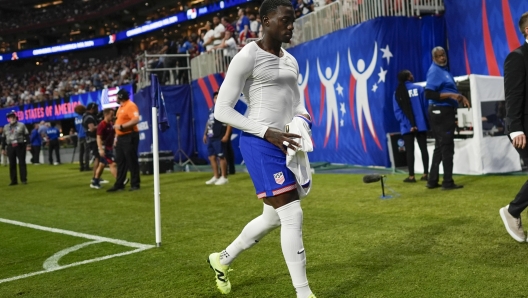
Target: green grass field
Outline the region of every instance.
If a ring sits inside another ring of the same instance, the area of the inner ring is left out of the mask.
[[[507,235],[498,213],[499,208],[508,203],[527,178],[520,176],[455,177],[457,182],[465,185],[464,189],[455,191],[427,190],[424,183],[402,184],[403,174],[390,175],[386,184],[401,196],[387,200],[380,200],[380,184],[362,184],[362,175],[315,174],[313,191],[302,203],[304,214],[304,241],[308,259],[307,270],[311,287],[318,298],[331,297],[528,297],[527,291],[522,284],[527,278],[528,245],[517,243]],[[214,275],[205,261],[209,253],[223,249],[237,236],[245,224],[261,212],[262,203],[257,200],[249,176],[242,172],[231,177],[228,186],[207,186],[203,183],[210,178],[211,173],[174,173],[161,175],[162,247],[11,281],[0,283],[0,297],[222,297],[215,288]],[[28,184],[9,187],[8,168],[0,167],[0,218],[54,228],[150,245],[155,245],[152,176],[142,176],[142,189],[137,192],[123,192],[112,194],[89,188],[90,173],[79,173],[76,165],[48,166],[29,166]],[[279,228],[234,261],[230,278],[233,286],[230,297],[296,297],[281,253]],[[60,251],[92,240],[0,222],[0,280],[41,271],[46,260]],[[58,261],[60,266],[134,250],[134,248],[105,242],[90,245],[66,255]]]

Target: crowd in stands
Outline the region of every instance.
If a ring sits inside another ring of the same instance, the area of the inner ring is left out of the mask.
[[[52,63],[37,68],[33,71],[27,71],[22,74],[18,74],[6,72],[0,74],[0,108],[4,108],[17,105],[33,103],[53,99],[57,99],[79,94],[136,82],[137,64],[136,65],[135,55],[124,55],[119,58],[104,60],[97,58],[91,58],[86,60],[68,59],[62,58]]]
[[[39,9],[27,9],[14,13],[10,11],[0,10],[0,26],[3,30],[29,26],[57,20],[67,20],[79,16],[99,12],[127,1],[128,0],[93,0],[89,1],[77,0],[72,0],[68,1],[65,1],[61,4]]]
[[[8,71],[0,74],[0,108],[60,98],[130,83],[137,83],[137,65],[135,53],[114,59],[91,58],[87,60],[69,59],[58,59],[54,62],[37,68],[33,71],[26,72],[17,75]],[[248,9],[238,9],[237,19],[232,21],[225,17],[214,17],[198,30],[176,40],[165,39],[162,43],[152,43],[146,51],[150,54],[166,54],[189,53],[191,59],[201,54],[216,50],[222,50],[228,62],[248,40],[262,37],[262,27],[259,14]],[[61,11],[56,11],[58,15],[76,14],[88,11],[96,11],[126,0],[96,0],[87,2],[89,6],[61,4]],[[153,59],[146,62],[153,68],[186,67],[186,59],[177,59],[171,58]],[[313,11],[314,5],[312,0],[293,0],[297,18]],[[180,71],[175,82],[188,84],[187,71]],[[168,83],[168,77],[163,73],[162,78],[163,83]],[[7,21],[0,18],[0,23]]]

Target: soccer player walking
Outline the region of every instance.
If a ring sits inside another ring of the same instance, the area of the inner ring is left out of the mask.
[[[283,132],[285,126],[297,115],[309,116],[301,101],[297,86],[298,66],[296,59],[280,47],[282,43],[289,42],[293,35],[294,10],[289,0],[265,0],[260,7],[260,14],[263,20],[264,36],[261,40],[247,44],[233,59],[219,93],[214,115],[218,120],[243,131],[240,141],[240,148],[256,190],[257,197],[263,200],[263,213],[247,224],[239,235],[224,251],[210,254],[208,261],[215,272],[217,286],[221,293],[226,294],[230,292],[231,286],[228,276],[229,266],[240,253],[256,244],[271,231],[281,226],[281,241],[282,251],[298,298],[315,298],[308,284],[306,273],[306,257],[302,239],[302,229],[303,215],[296,187],[296,178],[286,165],[286,148],[294,149],[300,145],[291,139],[301,136]],[[237,112],[234,107],[242,90],[247,101],[249,111],[246,117]]]
[[[114,179],[117,177],[117,169],[116,165],[114,161],[113,147],[115,135],[115,131],[113,125],[114,110],[108,108],[103,110],[104,119],[98,124],[97,129],[97,138],[96,140],[100,158],[100,161],[95,175],[89,187],[96,189],[101,189],[100,178],[104,169],[107,164]]]

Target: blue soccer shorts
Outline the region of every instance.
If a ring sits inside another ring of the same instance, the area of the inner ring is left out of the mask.
[[[296,176],[286,167],[286,156],[279,148],[262,138],[246,133],[242,133],[240,140],[240,149],[248,171],[255,187],[258,198],[273,197],[296,189]]]
[[[208,156],[216,156],[220,158],[224,158],[225,156],[225,143],[222,143],[220,139],[208,139],[208,148],[207,146],[208,152]]]

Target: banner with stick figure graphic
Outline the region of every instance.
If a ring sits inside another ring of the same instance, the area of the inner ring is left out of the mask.
[[[397,85],[396,73],[404,69],[410,70],[417,81],[424,81],[427,70],[432,62],[430,51],[435,46],[445,46],[445,26],[443,17],[424,17],[420,19],[397,17],[387,17],[372,20],[322,37],[287,50],[297,59],[299,67],[298,88],[307,110],[312,115],[313,129],[314,152],[310,153],[310,160],[315,163],[320,161],[371,166],[390,166],[386,134],[399,131],[399,127],[393,113],[392,97]]]

